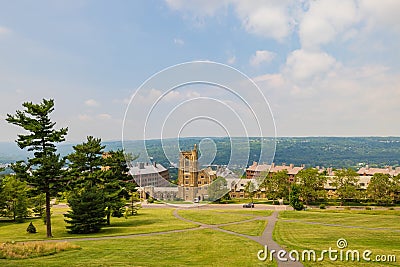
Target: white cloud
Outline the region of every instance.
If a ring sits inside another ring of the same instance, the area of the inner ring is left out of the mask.
[[[331,56],[324,52],[310,52],[300,49],[292,52],[287,58],[286,64],[284,70],[284,74],[287,75],[296,81],[303,81],[309,79],[314,79],[320,76],[326,74],[330,70],[336,65],[336,60]]]
[[[359,20],[356,5],[353,1],[342,1],[320,0],[310,2],[309,10],[305,12],[304,16],[300,22],[299,29],[299,35],[301,42],[303,48],[312,49],[318,49],[319,46],[333,41],[340,34],[352,30],[351,26],[355,24]]]
[[[231,65],[235,64],[236,60],[236,56],[233,55],[231,56],[227,59],[227,64]]]
[[[113,117],[109,114],[105,113],[101,114],[100,114],[96,117],[102,120],[109,120]]]
[[[174,44],[178,45],[179,46],[183,46],[185,44],[184,40],[183,40],[179,38],[174,38]]]
[[[1,26],[0,27],[0,34],[6,34],[11,33],[11,30],[8,28]]]
[[[92,117],[86,114],[80,114],[79,116],[78,114],[78,119],[81,121],[91,121],[92,119]]]
[[[249,32],[256,35],[281,41],[291,33],[296,23],[294,18],[299,12],[301,3],[294,0],[266,1],[252,1],[230,0],[223,0],[219,1],[211,0],[194,0],[190,1],[178,0],[166,0],[167,5],[172,9],[184,12],[184,17],[189,17],[199,24],[199,20],[206,22],[205,17],[226,15],[229,6],[232,6],[235,13],[240,20],[244,29]]]
[[[295,20],[290,12],[291,9],[297,10],[296,1],[284,0],[282,1],[233,1],[237,15],[241,19],[243,27],[249,32],[261,36],[274,39],[280,41],[289,36],[293,29],[295,24]]]
[[[400,30],[399,16],[400,12],[400,1],[396,0],[378,0],[380,1],[372,0],[360,0],[358,4],[363,17],[367,22],[367,28],[378,28],[394,30],[394,31],[399,32]]]
[[[100,105],[96,100],[92,99],[89,99],[85,101],[85,105],[91,107],[98,107]]]
[[[258,50],[250,59],[250,65],[254,66],[258,66],[262,64],[263,63],[268,63],[272,61],[276,55],[275,53],[270,51],[264,50]]]

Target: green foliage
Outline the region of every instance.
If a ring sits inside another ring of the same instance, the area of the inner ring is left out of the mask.
[[[367,194],[368,192],[369,197],[378,202],[378,203],[387,204],[391,201],[391,194],[393,190],[393,184],[389,175],[385,174],[375,173],[371,179],[367,189]]]
[[[35,214],[36,215],[42,218],[46,217],[45,216],[45,194],[41,193],[43,194],[40,194],[31,198],[30,200],[33,207],[33,211]]]
[[[71,209],[68,213],[63,215],[68,219],[64,220],[69,224],[65,227],[72,233],[81,234],[94,233],[98,232],[104,225],[106,221],[105,219],[106,213],[105,211],[106,207],[104,194],[95,187],[89,187],[81,189],[80,191],[73,192],[69,195],[68,202]]]
[[[300,200],[300,189],[298,185],[294,184],[293,184],[290,189],[290,205],[296,210],[302,210],[303,208],[303,204]]]
[[[221,177],[217,177],[208,187],[207,191],[209,199],[213,201],[216,200],[220,199],[226,193],[227,189],[227,182],[225,178]]]
[[[288,198],[290,184],[287,172],[287,170],[283,170],[276,173],[270,173],[262,182],[260,186],[264,188],[268,198],[274,200],[281,198]]]
[[[358,187],[357,183],[359,175],[352,169],[341,169],[343,170],[339,170],[335,171],[335,178],[333,182],[334,186],[336,186],[338,196],[341,201],[345,201],[347,199],[355,199],[359,197],[358,194],[358,190],[357,192]]]
[[[28,209],[29,206],[28,201],[28,196],[27,194],[29,189],[26,182],[22,182],[14,176],[7,176],[2,180],[1,187],[1,192],[0,201],[2,204],[2,208],[1,212],[3,216],[9,217],[18,222],[23,222],[28,215],[29,214]]]
[[[326,181],[326,177],[319,173],[317,169],[307,168],[309,169],[304,169],[299,172],[296,177],[300,186],[300,196],[307,205],[311,202],[315,201],[319,198],[323,198],[327,195],[324,189],[324,185]]]
[[[320,204],[319,208],[322,209],[326,209],[326,205],[324,204]]]
[[[59,155],[56,155],[56,143],[63,142],[68,131],[68,128],[62,128],[58,130],[54,130],[55,122],[51,122],[50,115],[54,110],[54,100],[48,100],[44,99],[40,104],[34,104],[31,102],[26,102],[22,104],[24,110],[17,110],[15,115],[7,114],[6,122],[19,126],[29,133],[25,134],[19,134],[16,142],[21,149],[27,148],[29,151],[34,151],[34,157],[28,160],[30,167],[35,167],[32,175],[26,177],[28,182],[37,190],[46,194],[47,232],[48,237],[52,237],[51,228],[50,205],[50,197],[61,190],[61,185],[64,181],[60,180],[61,174],[61,169],[64,165],[64,161],[59,159]]]
[[[28,233],[37,233],[36,227],[34,226],[32,222],[31,221],[26,230]]]

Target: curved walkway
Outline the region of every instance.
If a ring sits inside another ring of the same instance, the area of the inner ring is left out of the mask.
[[[250,219],[237,222],[228,223],[222,224],[211,225],[187,219],[183,217],[178,214],[179,209],[175,209],[173,213],[175,217],[181,220],[199,225],[202,229],[206,228],[210,228],[216,230],[229,234],[235,235],[253,240],[263,246],[267,246],[269,252],[272,250],[278,251],[282,250],[286,251],[286,255],[288,255],[287,251],[285,250],[274,241],[272,235],[275,224],[278,219],[277,216],[279,212],[275,211],[270,216],[266,217],[260,216]],[[229,225],[239,224],[241,223],[248,222],[256,220],[260,220],[260,219],[268,221],[267,226],[264,230],[261,236],[251,236],[234,232],[220,228],[218,227]],[[277,259],[276,254],[273,254],[275,260],[278,264],[278,266],[299,267],[304,265],[299,262],[288,261],[284,262]]]
[[[75,241],[93,241],[97,240],[120,239],[147,236],[161,235],[165,234],[186,232],[191,231],[195,231],[205,229],[211,229],[238,236],[242,237],[247,238],[256,242],[263,246],[267,246],[269,254],[273,249],[274,251],[285,250],[274,241],[272,236],[273,230],[278,219],[278,212],[274,211],[271,216],[257,216],[253,218],[236,222],[233,222],[213,225],[211,224],[206,224],[188,219],[183,217],[178,214],[179,209],[175,209],[173,214],[177,219],[185,221],[191,223],[196,224],[200,227],[166,231],[136,234],[113,236],[92,237],[74,238],[58,239],[54,239],[42,240],[42,242],[52,242]],[[238,233],[220,228],[223,226],[239,224],[247,222],[255,221],[256,220],[267,220],[268,222],[266,227],[263,232],[261,236],[252,236]],[[285,262],[277,260],[276,253],[272,255],[279,266],[297,267],[304,266],[299,262],[287,261]],[[38,242],[36,241],[24,241],[27,242]],[[285,249],[286,255],[289,255]]]

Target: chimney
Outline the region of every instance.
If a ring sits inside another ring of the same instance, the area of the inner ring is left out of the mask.
[[[389,172],[392,172],[393,170],[392,166],[388,166]]]
[[[275,167],[275,163],[271,163],[271,168],[274,168]]]
[[[292,162],[289,166],[290,166],[290,169],[293,169],[294,165]],[[319,168],[318,167],[318,169],[319,169]]]
[[[156,164],[157,165],[156,161],[155,160],[154,163],[154,167],[157,168]]]
[[[282,166],[286,166],[286,163],[282,163]]]
[[[139,169],[144,169],[144,164],[145,163],[141,162],[139,164]]]
[[[369,170],[369,165],[367,164],[365,168],[367,170]]]
[[[255,161],[253,161],[253,166],[257,166],[257,162]]]

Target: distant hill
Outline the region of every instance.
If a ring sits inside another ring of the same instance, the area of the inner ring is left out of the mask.
[[[276,150],[274,162],[278,164],[285,163],[293,163],[297,165],[334,167],[338,168],[345,167],[355,167],[367,164],[371,166],[400,166],[400,137],[281,137],[276,139]],[[177,163],[178,155],[175,153],[167,158],[163,152],[163,148],[160,140],[147,140],[146,145],[149,156],[166,167],[171,167],[170,162]],[[26,151],[19,149],[15,143],[0,143],[0,163],[8,163],[26,159],[30,154]],[[217,148],[217,153],[213,163],[218,165],[227,164],[230,157],[230,139],[218,137],[212,138]],[[248,163],[259,160],[260,143],[258,138],[250,138],[250,153]],[[126,151],[132,151],[136,154],[140,154],[139,160],[144,158],[146,151],[140,151],[139,147],[142,141],[130,141],[125,143]],[[187,150],[192,149],[194,144],[199,144],[202,138],[180,138],[179,145],[182,150]],[[176,151],[176,140],[172,139],[162,141],[165,151]],[[64,156],[72,152],[72,146],[75,144],[62,144],[58,146],[60,155]],[[121,141],[114,141],[112,142],[102,142],[106,146],[106,150],[114,150],[122,147]],[[245,138],[238,138],[240,143],[237,149],[246,151],[248,144]],[[243,153],[241,160],[247,159],[248,153]]]

